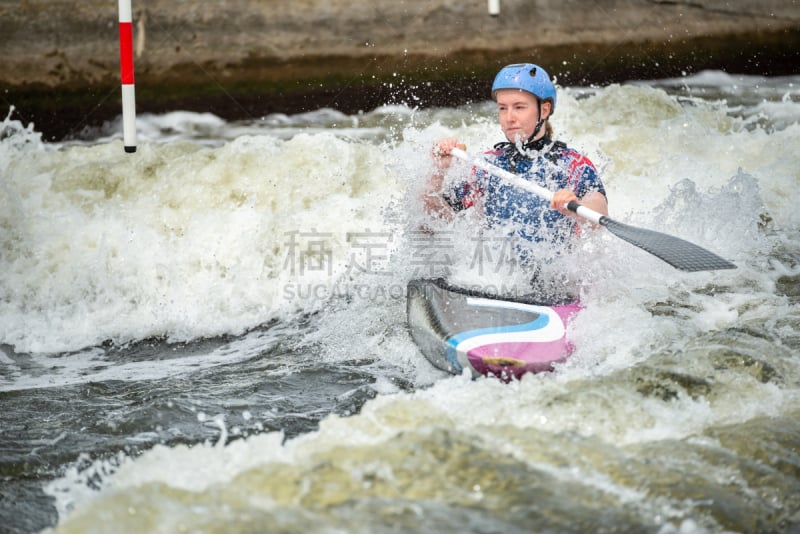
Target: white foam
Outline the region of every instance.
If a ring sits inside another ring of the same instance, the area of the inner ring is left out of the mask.
[[[347,236],[355,232],[381,232],[383,225],[381,210],[394,191],[392,180],[386,176],[377,147],[349,143],[326,134],[315,136],[302,134],[285,143],[269,136],[242,137],[216,150],[182,144],[142,145],[135,159],[123,154],[116,142],[31,155],[17,154],[14,171],[3,181],[11,209],[4,211],[2,225],[9,229],[4,242],[9,252],[3,255],[3,291],[6,296],[0,304],[0,339],[23,352],[55,352],[73,350],[109,339],[121,342],[166,334],[172,341],[239,332],[293,309],[297,302],[286,302],[284,289],[288,283],[329,284],[342,274],[351,256]]]
[[[625,446],[701,436],[710,427],[793,413],[799,399],[797,361],[786,346],[769,338],[796,340],[796,302],[776,291],[776,279],[793,274],[798,226],[797,149],[800,131],[797,123],[771,130],[732,114],[727,102],[679,98],[655,87],[615,86],[588,91],[563,90],[555,120],[557,136],[590,155],[601,170],[608,188],[612,218],[693,240],[737,262],[738,270],[713,273],[680,273],[651,255],[603,232],[581,241],[566,270],[580,292],[584,309],[571,328],[577,352],[553,374],[530,376],[513,383],[444,376],[427,364],[408,338],[402,298],[378,299],[382,287],[403,286],[419,267],[408,244],[408,232],[426,221],[418,200],[431,167],[430,146],[439,136],[456,135],[475,153],[490,147],[500,134],[487,104],[460,110],[381,110],[402,127],[388,145],[369,138],[349,142],[333,134],[298,135],[286,141],[272,135],[243,136],[218,148],[201,148],[195,143],[144,144],[135,160],[122,155],[119,141],[53,151],[34,140],[3,139],[2,199],[11,208],[0,213],[1,240],[0,342],[24,351],[59,351],[111,338],[125,340],[160,334],[183,340],[214,333],[236,333],[302,306],[322,311],[313,331],[300,342],[321,347],[316,355],[331,364],[365,354],[379,365],[397,365],[416,381],[417,393],[402,393],[389,381],[378,380],[379,395],[353,417],[328,416],[317,431],[284,443],[278,434],[257,435],[225,446],[157,447],[137,459],[91,460],[89,469],[75,469],[49,487],[63,517],[75,504],[91,511],[90,479],[102,487],[100,496],[135,494],[148,482],[191,491],[234,492],[235,478],[258,468],[288,466],[293,482],[310,484],[347,449],[361,446],[367,455],[350,474],[372,470],[389,478],[396,458],[382,456],[395,440],[441,432],[501,452],[570,483],[581,479],[624,502],[639,502],[642,492],[592,470],[571,470],[530,458],[519,436],[557,436],[560,444],[586,440],[623,452]],[[765,336],[747,336],[752,346],[735,346],[742,360],[763,358],[780,379],[766,380],[727,366],[715,343],[749,327]],[[367,288],[363,295],[332,301],[285,297],[285,288],[318,284],[327,292],[335,281]],[[366,260],[347,232],[369,233],[389,259],[369,274],[347,269]],[[332,263],[301,270],[287,262],[290,236],[302,237],[301,251],[330,251]],[[68,383],[96,362],[99,352],[86,350],[56,379]],[[693,504],[670,501],[663,506],[677,518]],[[16,371],[13,380],[27,388],[43,384]],[[270,494],[252,495],[252,506],[269,508]],[[449,229],[464,244],[468,221]],[[132,364],[101,379],[144,371]],[[683,376],[698,377],[699,394],[679,380]],[[669,531],[694,531],[698,526],[688,519]],[[731,81],[716,73],[700,81],[722,85]],[[465,270],[462,278],[478,282],[494,279]],[[204,356],[212,364],[232,356],[219,352]],[[785,103],[790,117],[799,105],[790,98]],[[782,248],[788,251],[781,261],[768,254]],[[250,354],[246,340],[233,356]],[[184,371],[167,365],[152,374]],[[423,458],[415,468],[430,469]]]

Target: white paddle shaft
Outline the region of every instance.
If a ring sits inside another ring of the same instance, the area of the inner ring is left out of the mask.
[[[464,151],[458,148],[452,148],[450,154],[463,160],[472,163],[474,166],[484,170],[504,180],[513,186],[530,192],[551,202],[553,196],[553,192],[533,182],[524,179],[514,174],[496,166],[479,157],[472,158]],[[603,215],[587,207],[580,205],[575,206],[565,206],[580,216],[594,223],[599,224]]]

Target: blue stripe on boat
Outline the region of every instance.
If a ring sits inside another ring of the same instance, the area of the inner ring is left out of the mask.
[[[462,332],[448,338],[447,343],[446,355],[448,360],[460,374],[463,369],[462,365],[459,363],[457,355],[457,346],[462,342],[473,337],[489,334],[522,332],[540,329],[548,325],[550,321],[548,315],[543,313],[539,313],[537,318],[533,321],[527,323],[478,329]]]

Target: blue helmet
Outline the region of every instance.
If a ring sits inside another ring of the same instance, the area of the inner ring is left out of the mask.
[[[496,76],[492,88],[492,97],[495,98],[496,91],[502,89],[516,89],[525,91],[531,93],[541,101],[549,100],[552,102],[551,115],[554,112],[556,104],[556,89],[548,74],[543,68],[531,63],[526,63],[522,64],[514,64],[504,67]]]

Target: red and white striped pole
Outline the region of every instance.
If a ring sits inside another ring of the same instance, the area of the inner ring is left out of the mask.
[[[133,33],[131,0],[119,0],[119,26],[120,48],[120,64],[122,91],[123,125],[123,137],[125,153],[136,153],[135,96],[133,52]]]

